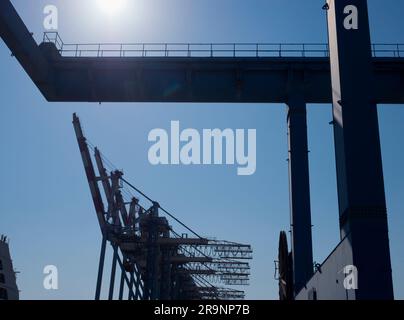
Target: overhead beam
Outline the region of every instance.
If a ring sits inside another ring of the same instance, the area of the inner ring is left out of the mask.
[[[62,57],[53,43],[43,43],[38,46],[22,20],[9,0],[1,0],[0,5],[0,36],[48,102],[184,102],[207,103],[288,103],[288,75],[291,70],[299,70],[304,76],[304,94],[306,103],[332,103],[332,98],[329,62],[329,58],[318,58],[312,57],[298,58],[288,57],[271,58],[255,57],[243,58],[207,57],[203,58],[187,57],[182,58],[168,57],[117,57],[81,58]],[[404,103],[404,58],[373,58],[373,66],[378,86],[374,88],[376,103],[397,104]]]
[[[329,58],[176,58],[76,58],[56,57],[48,42],[50,62],[57,76],[53,84],[56,95],[44,97],[49,101],[86,102],[170,102],[211,103],[288,103],[289,77],[291,71],[301,74],[305,103],[332,103],[330,67]],[[373,65],[379,86],[375,87],[375,100],[379,103],[391,104],[404,103],[404,58],[373,58]]]

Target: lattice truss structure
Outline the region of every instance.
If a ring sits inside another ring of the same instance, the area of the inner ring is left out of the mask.
[[[248,262],[252,257],[252,246],[232,242],[209,239],[200,236],[146,195],[123,178],[123,172],[117,169],[85,137],[78,117],[74,113],[73,123],[93,201],[103,236],[95,298],[100,300],[106,247],[107,242],[113,247],[113,254],[108,299],[114,298],[117,267],[120,267],[119,300],[124,298],[140,300],[237,299],[244,299],[244,291],[230,288],[234,286],[246,286],[249,282],[250,268]],[[192,237],[185,233],[178,234],[169,223],[168,217],[191,233]],[[140,198],[152,204],[148,209],[141,205]]]

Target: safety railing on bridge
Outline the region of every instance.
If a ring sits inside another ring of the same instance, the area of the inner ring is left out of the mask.
[[[89,44],[70,44],[64,43],[57,32],[44,32],[43,42],[54,43],[61,55],[67,57],[329,57],[329,51],[328,44],[312,43],[291,43],[287,44],[275,43],[166,43],[131,43],[123,44],[111,43]],[[374,57],[404,57],[404,44],[372,44],[372,52]]]

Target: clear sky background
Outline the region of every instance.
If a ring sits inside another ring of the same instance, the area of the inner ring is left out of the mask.
[[[72,112],[78,112],[87,135],[119,168],[125,168],[125,176],[202,235],[251,244],[254,249],[251,284],[247,291],[247,299],[277,299],[277,283],[273,277],[280,230],[289,230],[289,219],[286,114],[284,105],[182,104],[123,104],[47,103],[14,58],[10,57],[9,49],[0,40],[0,134],[2,178],[0,182],[0,232],[9,235],[14,265],[19,272],[18,281],[22,299],[93,299],[101,240],[100,233],[71,122]],[[120,16],[111,17],[99,10],[95,0],[51,0],[41,1],[13,0],[14,5],[38,41],[42,40],[42,10],[46,4],[56,4],[59,9],[59,32],[66,42],[326,42],[326,23],[321,0],[129,0],[127,8]],[[155,167],[149,164],[147,134],[154,128],[169,128],[170,120],[179,120],[183,128],[257,128],[257,173],[248,177],[237,176],[235,167],[218,166],[192,167],[181,166]],[[308,105],[314,255],[316,262],[322,262],[339,241],[334,155],[330,105]],[[402,139],[404,135],[404,106],[379,106],[381,136],[389,218],[391,253],[396,298],[404,298],[404,255],[403,251],[404,235],[404,151]],[[404,43],[404,2],[397,0],[369,0],[373,42]],[[52,292],[43,289],[43,267],[51,263],[59,268],[60,289]]]

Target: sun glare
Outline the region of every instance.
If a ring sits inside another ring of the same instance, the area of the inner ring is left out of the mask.
[[[125,8],[127,0],[97,0],[98,6],[101,11],[106,14],[113,16],[117,15],[122,12]]]

